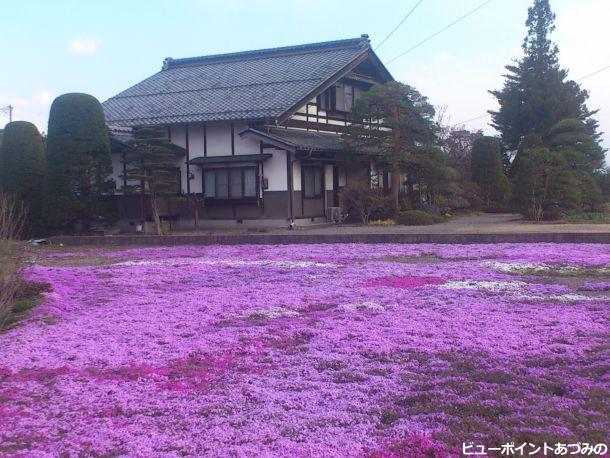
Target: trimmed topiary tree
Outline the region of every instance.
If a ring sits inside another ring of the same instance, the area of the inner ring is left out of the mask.
[[[49,223],[54,230],[64,232],[72,232],[78,225],[82,231],[87,232],[94,223],[101,224],[107,223],[113,215],[110,197],[114,189],[114,181],[110,178],[112,168],[109,139],[102,108],[97,99],[90,95],[79,93],[69,93],[57,97],[52,104],[49,119],[47,146],[48,176],[46,191]]]
[[[13,195],[24,203],[27,213],[24,231],[26,235],[40,234],[44,229],[42,217],[43,184],[45,165],[44,150],[42,138],[35,125],[25,121],[15,121],[10,123],[5,127],[2,144],[0,148],[0,188],[4,193]]]

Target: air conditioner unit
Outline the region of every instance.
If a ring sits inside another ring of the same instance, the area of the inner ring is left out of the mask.
[[[332,223],[337,223],[341,221],[341,208],[339,207],[327,207],[326,210],[326,216],[327,222]]]

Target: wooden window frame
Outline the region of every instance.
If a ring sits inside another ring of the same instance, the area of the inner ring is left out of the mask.
[[[302,193],[303,199],[320,199],[324,198],[325,188],[325,169],[324,165],[302,165],[301,169],[302,183],[302,187],[301,191]],[[320,192],[312,195],[306,195],[306,186],[305,169],[316,169],[320,170]]]
[[[207,168],[202,169],[202,192],[206,200],[217,202],[240,202],[257,201],[260,191],[259,171],[258,166],[254,166],[249,166],[229,167]],[[239,169],[241,177],[241,197],[231,197],[231,171],[234,171]],[[221,170],[227,173],[227,198],[218,198],[218,181],[216,177],[216,173]],[[255,186],[254,195],[250,196],[244,196],[245,188],[245,170],[253,170],[255,174]],[[205,175],[209,172],[215,172],[215,187],[214,191],[215,195],[213,197],[205,195]]]

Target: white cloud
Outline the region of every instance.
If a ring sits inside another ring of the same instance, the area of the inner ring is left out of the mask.
[[[56,95],[47,90],[40,90],[28,96],[24,97],[9,97],[0,94],[0,107],[11,105],[14,107],[13,112],[13,120],[20,120],[32,122],[42,132],[47,130],[47,123],[50,106]],[[0,113],[0,129],[9,122],[8,114]]]
[[[96,52],[98,48],[101,43],[101,38],[97,37],[90,37],[80,36],[72,39],[68,47],[68,51],[73,54],[92,54]]]

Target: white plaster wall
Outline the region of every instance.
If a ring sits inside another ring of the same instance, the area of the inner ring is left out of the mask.
[[[293,187],[294,191],[301,191],[301,162],[296,160],[293,164]]]
[[[187,126],[170,126],[171,142],[174,144],[187,149],[186,138]],[[181,171],[181,188],[182,192],[186,192],[187,188],[186,157],[178,159],[178,163]],[[191,143],[190,138],[188,143]]]
[[[248,127],[248,123],[237,123],[237,121],[234,125],[234,141],[235,153],[236,155],[249,154],[256,154],[260,153],[260,141],[248,136],[242,138],[239,134]],[[229,135],[230,133],[230,124],[229,126]]]
[[[190,165],[190,173],[194,176],[190,183],[190,189],[191,193],[202,193],[202,171],[201,167],[194,165]],[[182,192],[186,192],[186,188],[184,188]]]
[[[207,143],[207,156],[228,156],[232,154],[231,149],[231,127],[230,123],[206,123]]]
[[[204,156],[204,128],[203,124],[199,123],[197,124],[189,124],[188,128],[189,150],[189,155],[190,159]],[[193,177],[190,181],[190,193],[202,193],[202,184],[201,167],[192,164],[189,168]],[[183,162],[182,169],[182,188],[183,192],[187,192],[187,187],[186,182],[187,178],[186,173],[186,166]]]
[[[347,182],[347,176],[346,171],[343,167],[339,167],[338,176],[338,186],[341,187],[346,186]]]
[[[186,126],[171,126],[171,139],[172,143],[182,147],[186,148]]]
[[[287,191],[287,167],[286,160],[287,154],[285,151],[274,149],[265,149],[264,152],[274,154],[271,158],[267,159],[263,164],[263,176],[268,179],[269,186],[267,191]]]
[[[122,154],[115,154],[117,153],[111,155],[112,163],[112,172],[111,177],[115,182],[115,189],[120,192],[123,187],[123,180],[121,177],[123,171],[123,167]]]
[[[191,159],[204,156],[204,129],[203,124],[191,124],[188,126],[189,132],[189,155]]]
[[[324,166],[325,176],[325,190],[330,191],[334,190],[333,189],[333,166],[331,165],[326,165]]]

